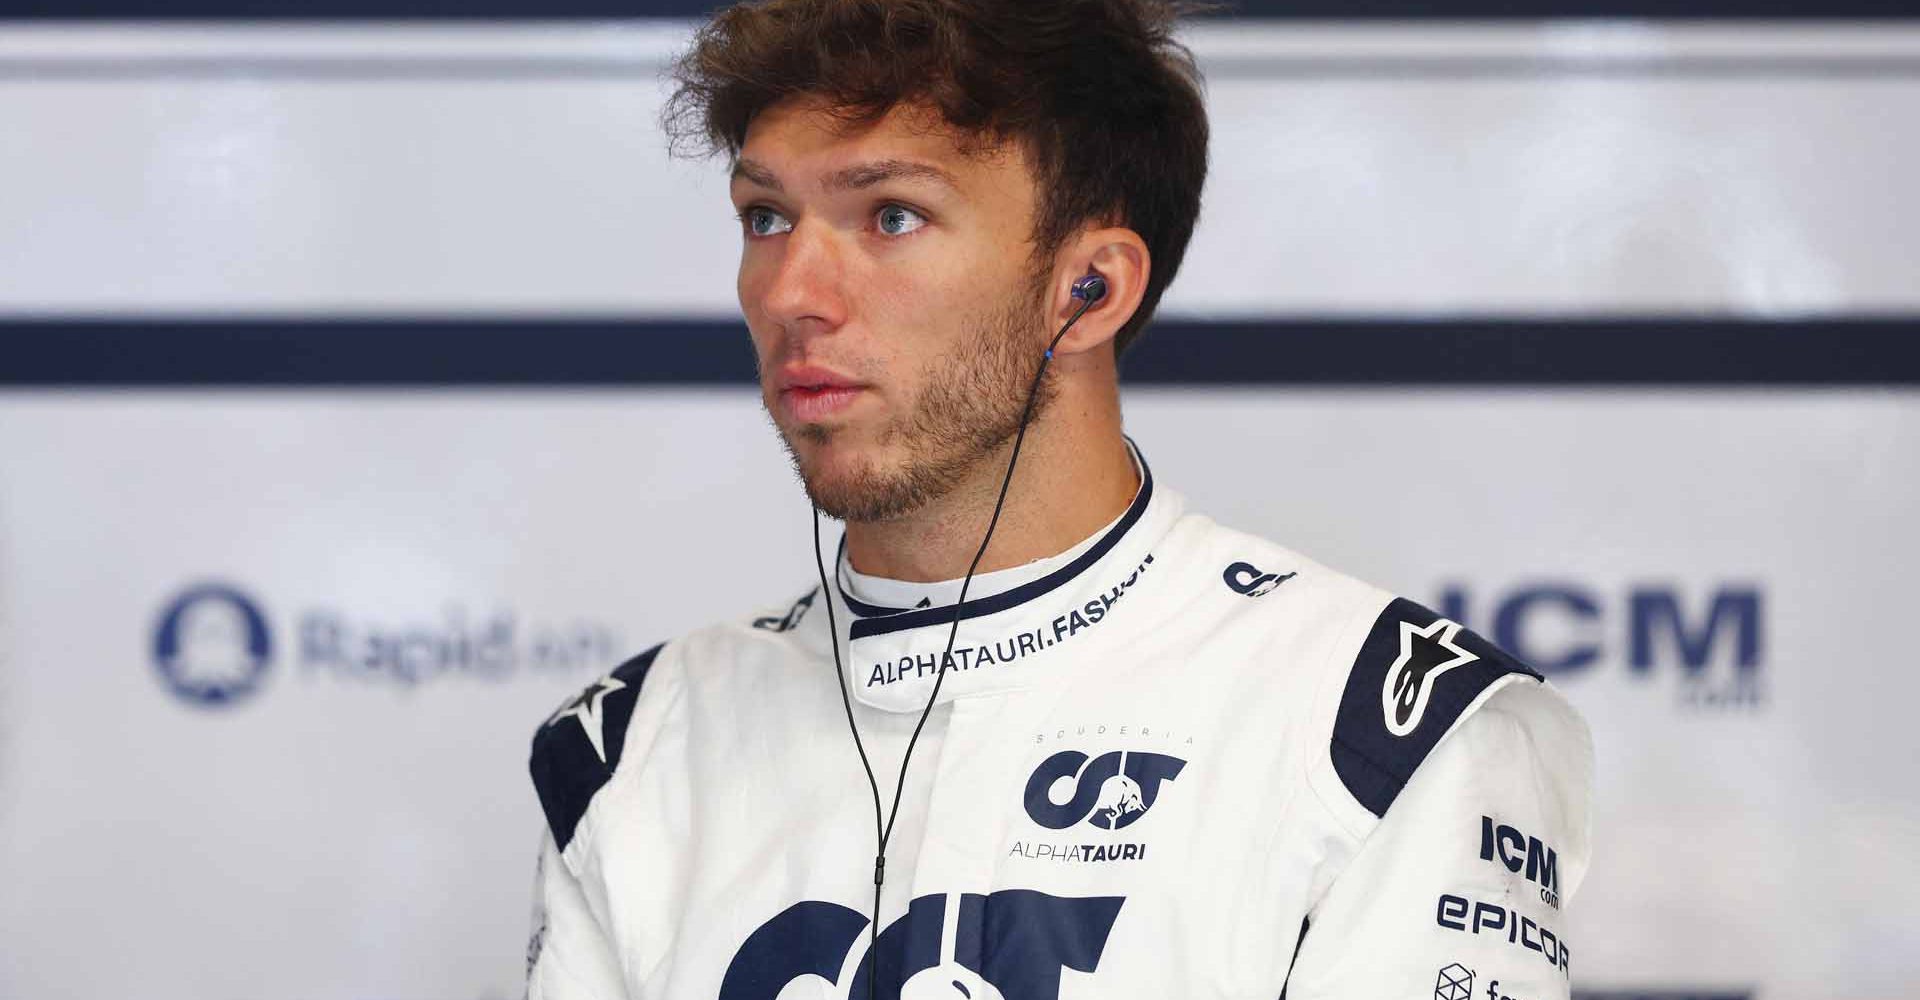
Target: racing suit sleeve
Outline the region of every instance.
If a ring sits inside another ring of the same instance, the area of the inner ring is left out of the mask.
[[[533,930],[528,949],[527,1000],[623,1000],[627,997],[618,960],[579,883],[561,859],[550,834],[546,834],[537,865]]]
[[[630,659],[565,704],[537,728],[530,748],[529,769],[547,824],[537,872],[535,930],[528,951],[528,1000],[626,1000],[623,957],[607,931],[607,899],[602,885],[582,882],[567,864],[563,852],[572,851],[577,859],[587,850],[578,829],[592,801],[611,780],[623,757],[626,734],[649,670],[664,646],[657,645]]]
[[[1568,965],[1579,957],[1566,935],[1565,907],[1587,870],[1591,745],[1583,725],[1557,725],[1571,713],[1555,693],[1535,683],[1501,690],[1437,745],[1310,912],[1284,992],[1288,1000],[1397,996],[1460,1000],[1508,997],[1524,1000],[1566,1000],[1571,990]]]

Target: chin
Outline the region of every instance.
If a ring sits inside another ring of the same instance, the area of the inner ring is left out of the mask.
[[[799,475],[811,486],[817,480],[838,478],[869,473],[876,464],[870,450],[860,447],[848,430],[816,424],[807,424],[794,428],[781,428],[783,443]]]
[[[916,511],[939,493],[936,484],[917,474],[911,463],[889,463],[874,455],[833,442],[813,446],[803,442],[797,449],[790,439],[789,448],[797,472],[814,507],[834,518],[850,522],[880,522],[896,519]]]

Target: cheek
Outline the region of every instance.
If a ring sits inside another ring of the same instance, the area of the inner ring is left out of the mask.
[[[954,357],[970,354],[978,338],[989,334],[980,321],[984,301],[990,300],[994,285],[933,278],[918,282],[912,292],[888,303],[893,319],[891,326],[900,336],[894,350],[919,378],[950,363]]]
[[[751,318],[759,314],[759,304],[762,300],[769,270],[762,259],[765,255],[752,252],[752,247],[743,247],[740,262],[736,276],[736,295],[743,312]]]
[[[760,304],[763,299],[766,269],[753,263],[744,252],[736,278],[736,295],[757,356],[763,364],[771,358],[776,348],[775,324],[769,320]]]
[[[889,331],[904,349],[915,354],[937,353],[954,334],[977,299],[976,285],[950,263],[936,262],[916,263],[908,266],[877,269],[861,308],[874,319],[876,327]]]

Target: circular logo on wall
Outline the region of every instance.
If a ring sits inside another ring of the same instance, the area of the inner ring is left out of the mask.
[[[213,583],[197,585],[181,593],[162,610],[152,645],[156,669],[172,693],[183,700],[202,707],[223,708],[243,701],[258,689],[268,671],[271,655],[271,639],[267,623],[257,603],[236,588]]]

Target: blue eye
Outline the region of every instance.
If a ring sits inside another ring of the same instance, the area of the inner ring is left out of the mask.
[[[791,231],[792,223],[778,212],[763,206],[754,206],[745,210],[740,217],[750,235],[758,237],[770,236]]]
[[[895,236],[906,235],[924,226],[927,221],[920,213],[900,205],[887,205],[880,210],[877,216],[877,226],[884,235]]]

